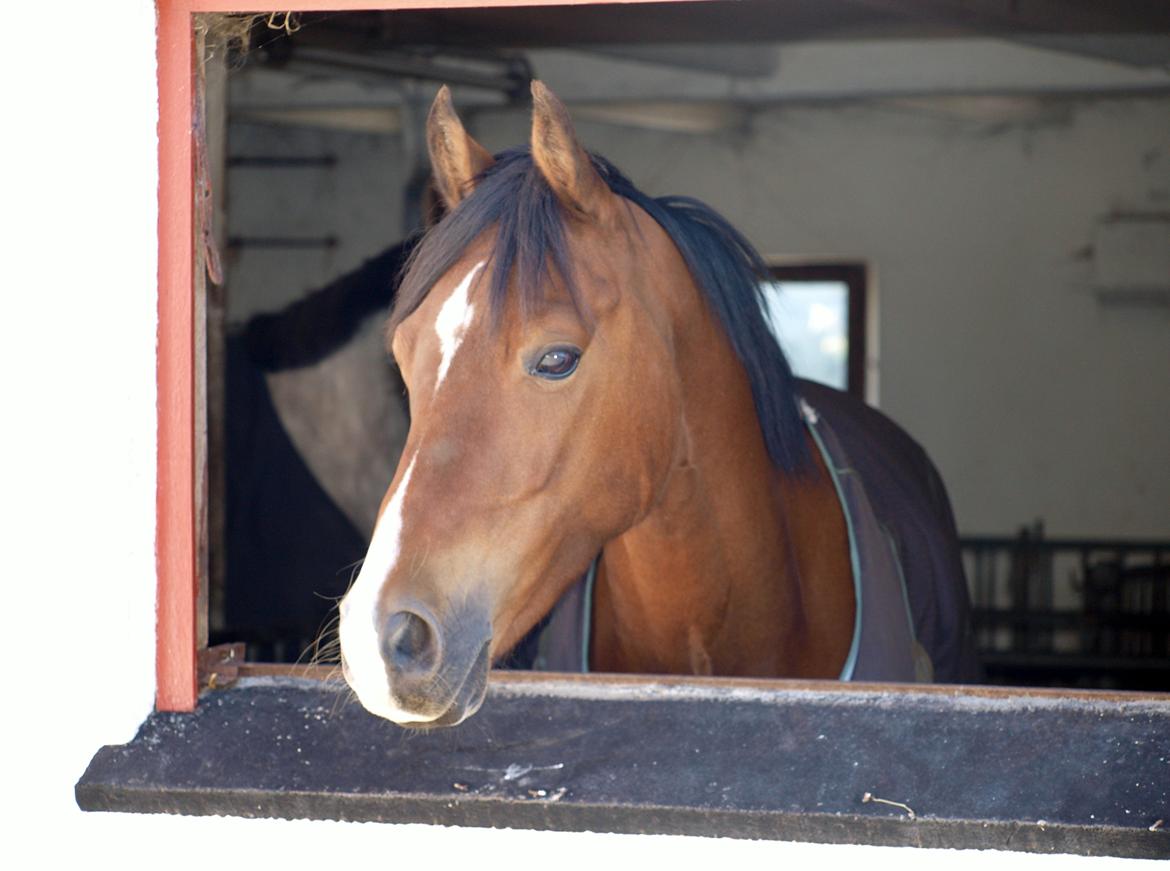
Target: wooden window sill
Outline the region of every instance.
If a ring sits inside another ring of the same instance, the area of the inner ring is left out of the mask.
[[[457,729],[414,734],[366,714],[343,687],[320,679],[322,671],[244,665],[233,687],[203,692],[194,714],[154,712],[129,744],[100,749],[75,789],[84,810],[153,812],[718,836],[838,843],[991,849],[1153,858],[1170,856],[1170,832],[1160,820],[1170,807],[1170,769],[1165,738],[1170,732],[1170,699],[1165,696],[977,688],[821,684],[784,681],[678,680],[667,678],[494,673],[484,708]]]

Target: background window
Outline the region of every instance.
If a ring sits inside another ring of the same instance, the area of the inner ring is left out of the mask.
[[[773,280],[763,285],[766,315],[797,376],[829,385],[865,399],[865,267],[860,265],[807,265],[772,267]]]

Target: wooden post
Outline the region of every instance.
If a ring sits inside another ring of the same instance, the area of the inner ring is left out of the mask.
[[[156,665],[157,682],[156,709],[170,711],[192,711],[196,702],[195,484],[193,251],[192,82],[193,37],[191,15],[185,2],[158,2],[159,171],[159,211],[157,409],[156,563],[158,575]]]

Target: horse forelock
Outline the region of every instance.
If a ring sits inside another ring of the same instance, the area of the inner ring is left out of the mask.
[[[420,305],[434,286],[465,257],[476,242],[493,232],[485,267],[491,274],[488,297],[492,323],[498,325],[512,293],[521,316],[538,311],[547,298],[550,286],[562,289],[582,316],[588,318],[589,306],[576,269],[569,240],[569,216],[535,164],[527,145],[496,154],[495,163],[478,177],[473,191],[424,237],[404,267],[401,285],[387,327],[389,334]],[[648,213],[674,242],[695,281],[719,319],[748,376],[763,436],[773,462],[788,473],[809,469],[810,459],[797,404],[794,378],[782,350],[767,325],[761,303],[761,283],[770,279],[765,263],[750,243],[717,212],[695,199],[684,197],[652,198],[636,188],[617,168],[600,156],[591,155],[595,167],[612,192]]]
[[[556,198],[534,164],[527,148],[516,148],[497,154],[495,163],[479,177],[472,193],[426,234],[404,267],[401,283],[388,325],[390,332],[420,305],[440,279],[457,265],[479,238],[494,232],[487,254],[487,270],[490,274],[488,297],[492,323],[498,325],[512,293],[522,316],[539,309],[551,284],[564,290],[580,312],[585,312],[575,274],[564,215]]]

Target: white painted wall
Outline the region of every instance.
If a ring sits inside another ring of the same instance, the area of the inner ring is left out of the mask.
[[[108,4],[96,15],[88,2],[62,0],[49,12],[31,3],[6,9],[5,26],[17,36],[0,56],[0,74],[9,124],[3,141],[5,212],[20,219],[5,249],[5,316],[0,319],[0,385],[5,402],[1,475],[4,537],[0,567],[8,592],[5,633],[7,656],[0,762],[1,866],[7,868],[448,867],[465,860],[478,868],[553,867],[807,867],[837,862],[866,869],[986,868],[1102,868],[1122,865],[1108,860],[599,835],[439,829],[424,827],[83,814],[73,805],[72,786],[99,745],[127,741],[151,706],[153,679],[153,573],[155,264],[155,101],[153,8],[148,0]]]
[[[871,263],[879,279],[881,407],[924,444],[944,475],[962,533],[1013,533],[1018,526],[1043,517],[1050,535],[1170,537],[1170,310],[1104,310],[1091,295],[1092,263],[1086,256],[1098,220],[1114,210],[1170,209],[1170,96],[1067,102],[956,102],[948,99],[766,109],[754,114],[743,128],[711,134],[665,133],[590,122],[577,123],[585,144],[610,158],[647,192],[693,194],[717,207],[767,255],[857,258]],[[528,120],[520,112],[480,113],[474,128],[492,150],[525,140]],[[559,70],[564,91],[578,88],[573,71]]]

